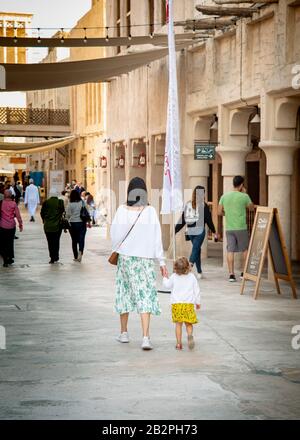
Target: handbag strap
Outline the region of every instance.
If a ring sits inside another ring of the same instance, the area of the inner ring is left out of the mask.
[[[135,225],[136,225],[138,220],[145,208],[145,207],[144,205],[143,209],[142,209],[134,222],[125,236],[116,249],[116,251],[118,250],[127,238],[133,229]]]

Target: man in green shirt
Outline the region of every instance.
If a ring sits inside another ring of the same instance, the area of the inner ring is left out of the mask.
[[[234,272],[234,253],[239,252],[243,253],[244,264],[247,256],[249,237],[247,228],[246,215],[247,209],[253,209],[253,204],[244,186],[244,178],[241,176],[235,176],[233,180],[233,190],[222,195],[219,202],[218,213],[220,215],[225,215],[225,225],[227,244],[227,260],[229,272],[229,282],[235,282],[236,278]],[[244,275],[241,272],[241,277]]]

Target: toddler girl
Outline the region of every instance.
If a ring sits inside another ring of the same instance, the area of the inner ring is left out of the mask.
[[[198,311],[200,308],[200,289],[196,277],[191,272],[189,261],[184,257],[176,259],[174,266],[174,272],[169,279],[164,277],[163,280],[164,287],[171,289],[172,318],[174,323],[176,323],[176,336],[177,342],[176,349],[182,350],[182,324],[185,323],[188,339],[188,345],[189,349],[194,349],[193,325],[198,322],[195,310],[195,306]]]

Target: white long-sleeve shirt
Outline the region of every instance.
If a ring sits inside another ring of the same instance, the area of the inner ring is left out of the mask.
[[[200,295],[200,290],[199,285],[195,276],[191,273],[180,275],[173,273],[170,278],[163,278],[163,284],[166,288],[171,289],[171,296],[170,300],[171,304],[183,303],[194,304],[194,305],[199,304],[201,300]]]
[[[110,231],[112,244],[112,250],[117,252],[122,255],[133,256],[154,259],[158,259],[161,266],[165,264],[162,242],[161,229],[158,217],[155,208],[151,206],[145,207],[134,227],[124,242],[119,246],[139,214],[140,211],[127,208],[125,205],[121,205],[118,209],[113,220]]]

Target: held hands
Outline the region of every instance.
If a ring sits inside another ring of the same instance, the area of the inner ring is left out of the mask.
[[[162,277],[167,278],[168,278],[168,271],[166,265],[160,267]]]
[[[196,304],[196,310],[200,310],[201,309],[201,305],[200,304]]]

